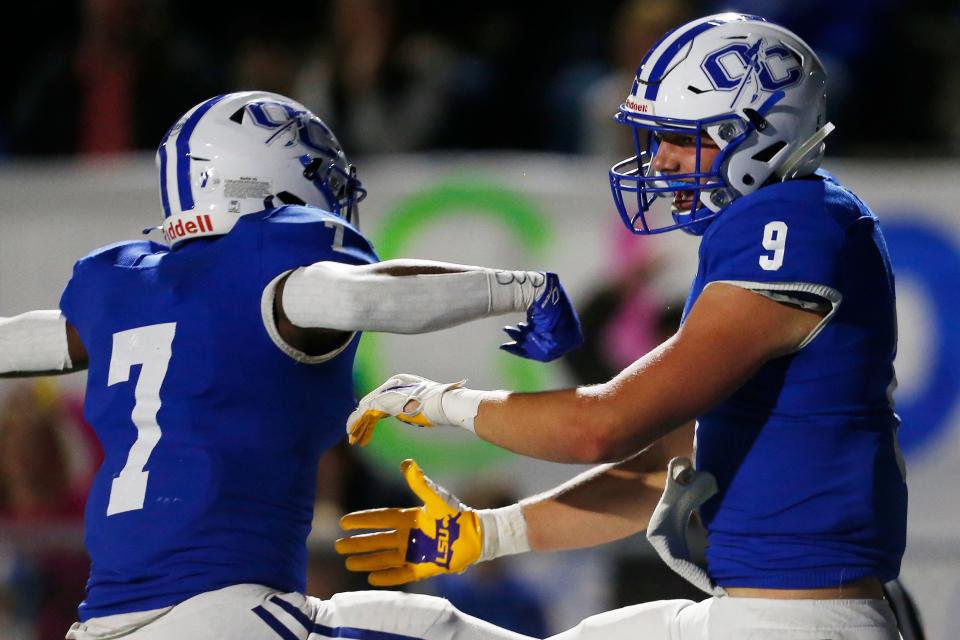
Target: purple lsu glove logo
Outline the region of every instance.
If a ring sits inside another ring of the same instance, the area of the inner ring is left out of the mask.
[[[458,522],[461,513],[454,517],[447,517],[436,520],[436,538],[431,537],[419,529],[411,529],[409,534],[406,561],[414,564],[431,563],[449,569],[453,553],[453,546],[460,535],[460,526]]]

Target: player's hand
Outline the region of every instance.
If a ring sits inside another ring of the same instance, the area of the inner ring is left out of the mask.
[[[582,344],[584,340],[579,318],[568,296],[555,273],[545,272],[546,280],[544,290],[534,301],[527,310],[527,320],[514,326],[508,326],[503,329],[513,341],[502,344],[500,348],[512,354],[526,358],[546,362],[561,356]]]
[[[335,541],[335,550],[346,557],[346,568],[352,571],[369,572],[368,581],[373,586],[394,586],[445,573],[460,573],[480,558],[483,544],[481,523],[477,514],[444,489],[431,481],[413,460],[407,459],[401,465],[401,470],[410,489],[424,503],[421,507],[376,509],[349,513],[341,518],[340,525],[345,530],[368,529],[384,529],[374,533],[352,535]]]
[[[421,427],[432,427],[438,424],[449,424],[441,407],[440,398],[445,391],[463,386],[465,380],[453,383],[440,383],[410,374],[397,374],[362,398],[357,407],[347,419],[347,432],[349,444],[359,444],[364,447],[372,439],[375,427],[381,419],[392,416],[403,422]]]

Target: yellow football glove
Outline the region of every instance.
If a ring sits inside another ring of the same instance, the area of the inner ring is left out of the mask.
[[[349,513],[341,518],[340,525],[344,530],[367,529],[388,529],[374,533],[354,535],[336,540],[336,552],[347,556],[346,566],[350,571],[369,572],[368,581],[373,586],[393,586],[419,580],[443,573],[460,573],[480,558],[483,542],[481,523],[477,513],[461,503],[456,497],[430,480],[413,460],[407,459],[401,465],[401,470],[409,487],[424,504],[418,508],[384,508]]]

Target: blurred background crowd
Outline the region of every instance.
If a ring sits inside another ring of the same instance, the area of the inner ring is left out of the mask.
[[[5,34],[6,98],[0,108],[0,157],[93,154],[155,149],[166,128],[188,107],[212,95],[247,88],[270,90],[297,98],[329,123],[351,155],[443,149],[512,149],[578,153],[612,153],[620,139],[609,117],[625,96],[642,54],[668,29],[696,16],[730,9],[763,15],[799,33],[820,55],[829,73],[830,118],[839,128],[831,139],[831,153],[852,154],[944,156],[960,153],[960,126],[954,106],[960,92],[960,4],[946,0],[865,0],[780,2],[775,0],[594,0],[588,3],[508,2],[444,3],[421,0],[326,0],[283,6],[266,3],[189,2],[181,0],[80,0],[60,3],[27,3]]]
[[[215,94],[251,88],[275,91],[302,101],[330,125],[351,157],[431,151],[515,150],[618,158],[628,155],[627,139],[610,117],[627,93],[642,55],[665,31],[696,16],[730,9],[763,15],[799,33],[820,55],[829,73],[830,119],[839,127],[830,140],[831,156],[902,159],[960,157],[960,65],[960,3],[937,0],[908,3],[903,0],[741,0],[594,0],[588,3],[507,2],[443,3],[424,0],[330,0],[286,5],[158,0],[81,0],[59,3],[31,3],[5,31],[6,98],[0,105],[0,165],[65,156],[82,159],[153,150],[171,123],[190,106]],[[82,396],[46,379],[4,386],[0,402],[0,639],[17,640],[61,638],[82,598],[88,563],[82,549],[82,512],[85,493],[101,455],[92,431],[82,418]],[[629,257],[580,304],[588,345],[565,361],[569,380],[586,383],[603,381],[673,332],[683,302],[653,297],[639,285],[659,267],[658,257],[619,231],[615,254]],[[403,488],[371,470],[351,449],[340,447],[326,455],[320,467],[309,590],[316,597],[365,586],[364,577],[347,574],[330,550],[338,515],[354,509],[411,503]],[[446,596],[465,611],[532,636],[552,633],[546,596],[509,560],[482,565],[463,576],[448,577],[425,588]],[[627,554],[604,566],[614,568],[606,608],[666,597],[698,597],[651,556]],[[479,509],[515,501],[510,485],[486,485],[463,500]]]

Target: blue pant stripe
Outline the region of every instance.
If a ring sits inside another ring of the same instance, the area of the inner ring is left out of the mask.
[[[301,640],[271,614],[265,610],[261,605],[251,610],[266,624],[284,640]]]
[[[175,144],[176,150],[178,192],[180,201],[180,212],[188,211],[194,208],[194,201],[190,181],[190,174],[189,170],[191,161],[189,157],[190,149],[189,143],[193,132],[200,120],[207,111],[226,96],[222,95],[210,99],[200,105],[187,119],[180,131]]]
[[[351,627],[330,627],[314,623],[310,618],[294,605],[276,596],[271,596],[270,601],[288,613],[313,634],[320,635],[331,638],[343,638],[355,640],[424,640],[419,637],[361,628]],[[265,610],[264,614],[269,615]]]
[[[424,640],[418,637],[360,628],[350,627],[329,627],[318,624],[314,624],[310,632],[330,638],[346,638],[356,640]]]
[[[313,627],[313,622],[310,618],[294,605],[284,600],[277,596],[271,596],[270,601],[284,610],[298,621],[303,626],[305,630],[309,630]]]

